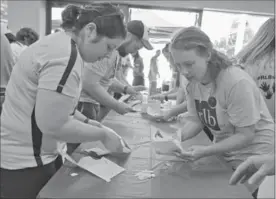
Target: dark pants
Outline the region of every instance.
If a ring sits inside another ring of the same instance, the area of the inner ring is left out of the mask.
[[[1,194],[1,198],[25,198],[32,199],[36,198],[41,189],[43,188],[50,179],[62,165],[62,160],[60,156],[55,161],[49,164],[39,167],[29,168],[16,170],[0,169],[1,173],[1,188],[0,186]]]
[[[144,86],[145,85],[144,81],[144,77],[142,76],[134,76],[133,82],[132,85],[135,86]]]
[[[101,107],[97,104],[86,102],[79,102],[78,105],[77,110],[81,112],[84,115],[90,119],[94,120],[98,120],[98,116],[100,108]],[[75,149],[81,144],[79,143],[67,143],[67,152],[68,154],[72,154]]]

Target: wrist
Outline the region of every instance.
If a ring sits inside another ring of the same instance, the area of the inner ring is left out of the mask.
[[[83,122],[87,124],[88,124],[90,119],[87,117],[86,118]]]

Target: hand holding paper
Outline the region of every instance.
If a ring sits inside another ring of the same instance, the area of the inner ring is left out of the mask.
[[[106,132],[105,138],[102,142],[107,150],[111,152],[112,153],[130,153],[131,151],[129,147],[125,141],[124,141],[122,137],[119,136],[116,132],[109,128],[104,126],[103,128],[107,131]]]

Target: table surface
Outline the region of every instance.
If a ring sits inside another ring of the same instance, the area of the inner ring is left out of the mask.
[[[171,133],[177,131],[169,123],[163,124],[152,121],[146,116],[142,116],[138,113],[133,113],[123,116],[119,115],[114,112],[110,112],[103,122],[103,124],[113,129],[125,139],[133,149],[132,153],[126,157],[110,157],[108,158],[126,169],[124,172],[112,178],[111,182],[107,182],[80,168],[66,161],[59,171],[53,176],[39,194],[38,198],[253,198],[244,185],[231,186],[228,184],[232,171],[225,162],[218,157],[213,156],[201,159],[193,163],[185,163],[173,156],[165,156],[156,154],[150,142],[145,144],[138,144],[151,140],[157,128],[164,132]],[[204,133],[200,133],[197,137],[183,143],[184,148],[188,147],[194,144],[200,144],[205,145],[212,144]],[[156,177],[146,180],[139,180],[134,174],[146,169],[150,169],[159,164],[154,171]],[[76,161],[85,156],[80,151],[97,146],[98,143],[84,143],[71,155]],[[71,176],[72,173],[77,173],[77,176]],[[171,166],[166,166],[167,162]]]

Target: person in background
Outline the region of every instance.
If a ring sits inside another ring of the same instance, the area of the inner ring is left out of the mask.
[[[144,78],[144,74],[143,69],[144,71],[144,65],[143,60],[139,53],[139,51],[137,51],[137,52],[133,54],[133,61],[134,65],[133,70],[133,81],[132,85],[135,86],[143,86],[145,85]]]
[[[1,78],[0,97],[1,102],[0,107],[0,115],[2,111],[2,105],[4,101],[5,97],[5,93],[7,85],[9,81],[13,66],[14,66],[15,62],[13,58],[13,55],[10,43],[9,42],[5,35],[1,33]]]
[[[6,36],[10,43],[13,55],[13,58],[15,62],[16,63],[20,55],[27,47],[28,46],[21,44],[23,43],[18,42],[16,38],[11,32],[8,32],[4,35]]]
[[[130,60],[130,55],[128,55],[122,59],[122,73],[125,79],[127,79],[128,73],[130,68],[134,69],[133,68],[133,67]]]
[[[38,33],[34,30],[30,28],[26,27],[23,27],[25,28],[21,28],[16,34],[16,38],[17,40],[18,41],[24,45],[29,46],[35,42],[39,39],[39,37]]]
[[[238,67],[232,65],[226,56],[214,49],[209,37],[197,27],[189,27],[183,28],[173,37],[170,51],[172,54],[173,60],[181,74],[185,76],[188,81],[187,90],[187,98],[188,116],[185,124],[181,130],[182,134],[182,141],[186,141],[199,134],[205,125],[209,128],[214,138],[213,144],[208,146],[192,146],[184,152],[176,150],[176,156],[189,161],[194,161],[204,157],[215,155],[220,155],[235,169],[242,162],[252,155],[262,155],[270,153],[274,151],[274,138],[275,134],[274,129],[275,124],[271,116],[261,93],[254,81],[247,73]],[[257,184],[256,187],[248,187],[252,193],[256,190]]]
[[[123,149],[121,137],[112,130],[86,117],[75,109],[81,92],[83,62],[93,62],[106,56],[112,51],[124,40],[126,33],[121,11],[116,7],[109,4],[94,4],[89,6],[81,7],[74,5],[68,5],[62,13],[62,26],[65,31],[49,35],[34,43],[24,51],[14,68],[6,89],[6,98],[4,102],[1,118],[1,198],[35,198],[41,189],[60,167],[63,162],[58,154],[66,151],[59,151],[58,145],[62,150],[66,142],[77,143],[99,141],[110,151],[120,153]]]
[[[270,18],[261,26],[255,35],[249,43],[236,55],[236,59],[243,69],[251,75],[255,81],[262,92],[269,110],[275,121],[275,18]]]
[[[160,78],[160,76],[158,68],[158,57],[160,56],[161,52],[160,50],[157,50],[155,55],[151,58],[150,65],[149,75],[148,75],[150,87],[149,85],[149,95],[151,95],[155,93],[156,93],[157,85],[157,77]]]
[[[122,76],[122,58],[124,58],[130,54],[136,52],[143,47],[145,47],[148,49],[152,49],[152,47],[148,41],[145,31],[147,31],[147,27],[140,21],[130,21],[127,25],[127,36],[123,43],[107,57],[94,63],[86,64],[84,71],[83,87],[81,95],[80,102],[78,109],[84,114],[93,119],[97,118],[98,111],[91,112],[95,109],[99,110],[99,104],[110,109],[114,110],[120,114],[124,114],[133,110],[127,104],[120,102],[112,97],[107,90],[121,94],[121,93],[133,95],[137,95],[141,88],[139,87],[134,87],[130,86],[127,82]]]
[[[129,35],[129,36],[126,40],[118,49],[118,56],[120,56],[116,59],[118,60],[118,65],[117,69],[115,73],[115,77],[120,81],[126,85],[126,86],[131,87],[131,86],[126,79],[123,74],[123,70],[121,66],[122,60],[125,57],[130,54],[133,54],[140,50],[143,46],[144,47],[148,50],[153,50],[153,46],[150,44],[149,39],[149,30],[148,28],[142,21],[138,20],[133,20],[127,23],[127,28]],[[135,89],[140,91],[145,90],[145,87],[140,85],[141,86],[133,86]],[[114,98],[119,100],[122,95],[121,93],[116,93],[115,91]]]

